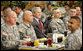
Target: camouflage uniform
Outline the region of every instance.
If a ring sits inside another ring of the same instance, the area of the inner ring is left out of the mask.
[[[57,32],[60,33],[64,33],[65,30],[66,32],[66,30],[65,26],[62,20],[60,18],[58,21],[54,18],[53,17],[52,21],[51,21],[49,26],[51,26],[51,27],[55,25],[56,27]]]
[[[17,21],[18,23],[23,22],[23,14],[24,12],[23,11],[21,12],[20,13],[17,17]]]
[[[82,31],[83,30],[79,29],[75,31],[70,34],[68,34],[65,45],[65,50],[80,50],[80,49],[82,46]]]
[[[41,16],[40,20],[44,23],[46,19],[46,15],[42,12],[42,16]]]
[[[82,30],[82,17],[81,16],[79,17],[81,21],[80,27]]]
[[[1,25],[4,24],[4,21],[2,17],[1,18]]]
[[[32,41],[36,39],[37,39],[34,29],[31,24],[21,23],[23,24],[21,24],[18,26],[20,31],[21,29],[23,32],[22,31],[20,35],[21,37],[22,40],[25,36],[30,36]]]
[[[8,26],[6,23],[2,26],[1,27],[1,42],[2,48],[3,50],[8,49],[16,49],[17,48],[19,44],[19,40],[20,38],[18,30],[16,25],[10,26],[12,27]],[[5,34],[7,35],[4,35]]]
[[[67,17],[69,15],[69,11],[68,9],[65,13],[64,17]]]
[[[67,22],[69,21],[70,17],[71,16],[67,16],[63,18],[63,21],[65,25],[67,30],[68,30],[68,27]]]
[[[48,17],[51,15],[52,15],[52,9],[48,11],[46,8],[43,12],[47,15],[45,16]]]

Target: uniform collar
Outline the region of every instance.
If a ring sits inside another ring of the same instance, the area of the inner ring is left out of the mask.
[[[6,26],[9,28],[12,28],[16,25],[9,26],[6,22]]]
[[[57,21],[55,22],[60,22],[61,24],[61,19],[59,19],[53,18]]]
[[[22,10],[18,15],[19,17],[19,15],[23,15],[24,12]]]
[[[79,32],[80,30],[80,28],[74,31],[71,31],[71,35],[72,34],[76,32]]]
[[[23,14],[23,11],[21,11],[20,14]]]
[[[60,22],[60,19],[56,19],[57,22]]]
[[[28,27],[29,28],[32,26],[29,24],[24,23],[24,25]]]

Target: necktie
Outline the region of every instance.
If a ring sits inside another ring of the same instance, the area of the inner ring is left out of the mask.
[[[43,30],[43,25],[41,21],[39,20],[40,25],[41,27],[42,32]]]

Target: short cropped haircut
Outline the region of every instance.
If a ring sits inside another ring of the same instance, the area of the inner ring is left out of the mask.
[[[75,9],[76,11],[76,8],[70,8],[69,12],[72,10],[70,9]]]
[[[71,16],[70,20],[71,19],[75,19],[79,22],[77,23],[81,23],[81,21],[79,17],[77,16]]]
[[[51,3],[48,3],[47,6],[51,5]]]
[[[17,7],[23,10],[25,8],[24,5],[15,5],[15,7]]]
[[[9,12],[13,10],[9,7],[4,7],[3,9],[4,17],[6,17],[8,13]]]
[[[52,9],[53,11],[58,9],[59,8],[54,8]]]
[[[9,8],[11,7],[4,7],[3,10],[4,11]]]
[[[69,9],[77,9],[73,7],[71,8]]]
[[[34,7],[32,10],[33,13],[36,12],[36,9],[42,9],[39,7]]]
[[[52,15],[53,13],[53,11],[59,9],[57,8],[53,8],[52,11]]]

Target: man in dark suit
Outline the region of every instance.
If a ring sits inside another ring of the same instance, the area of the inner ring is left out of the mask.
[[[32,9],[33,15],[34,15],[34,19],[32,23],[32,27],[33,26],[36,33],[37,38],[44,38],[45,36],[44,35],[43,24],[40,20],[41,16],[42,11],[41,13],[41,8],[40,7],[36,7]]]

